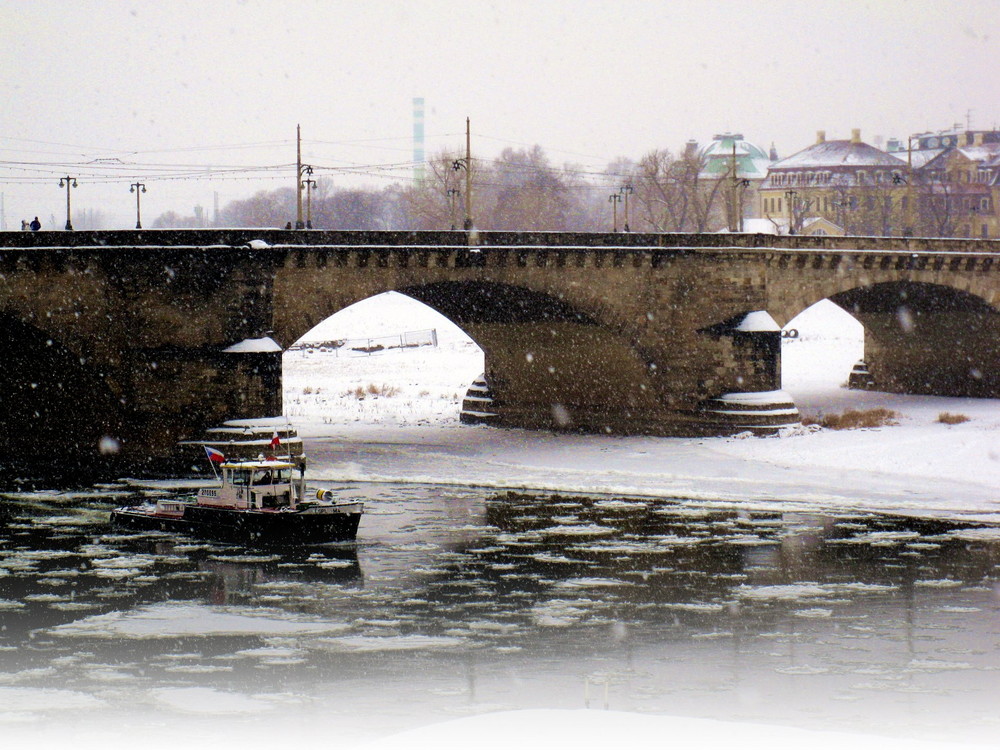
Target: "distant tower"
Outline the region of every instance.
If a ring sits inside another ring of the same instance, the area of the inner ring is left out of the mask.
[[[415,182],[419,184],[423,182],[425,173],[424,130],[424,97],[414,97],[412,101],[413,105],[413,174]]]

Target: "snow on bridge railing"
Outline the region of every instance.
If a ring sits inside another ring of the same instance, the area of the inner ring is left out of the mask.
[[[720,233],[616,233],[582,232],[406,231],[402,230],[354,231],[294,230],[252,228],[216,228],[210,229],[115,230],[103,231],[0,231],[0,249],[135,248],[215,249],[222,248],[265,252],[295,248],[309,249],[434,250],[483,249],[555,249],[576,250],[598,248],[628,251],[721,249],[769,249],[795,251],[855,252],[860,251],[938,253],[946,252],[1000,254],[1000,240],[952,238],[821,236]]]

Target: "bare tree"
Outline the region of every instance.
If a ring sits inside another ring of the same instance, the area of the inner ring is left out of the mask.
[[[934,175],[925,175],[918,178],[919,195],[916,206],[917,216],[916,227],[918,234],[936,237],[952,237],[955,233],[957,222],[956,198],[953,184],[947,180],[939,179]]]
[[[462,227],[465,182],[464,167],[455,168],[456,163],[465,163],[457,152],[443,151],[427,161],[424,179],[403,189],[400,197],[408,229],[447,229],[454,225]],[[483,167],[479,160],[474,159],[471,167],[473,189],[483,181]],[[478,226],[480,221],[474,217]],[[474,205],[474,211],[479,209]]]
[[[273,191],[260,191],[248,199],[234,201],[226,205],[220,212],[220,223],[224,226],[249,227],[282,227],[296,215],[296,194],[292,188],[280,188]]]
[[[537,145],[529,149],[504,149],[493,165],[493,180],[487,191],[493,193],[493,214],[489,223],[489,229],[521,231],[540,230],[570,230],[576,228],[574,202],[564,171],[552,167],[542,148]],[[486,221],[480,221],[479,226],[486,226]]]
[[[694,149],[689,149],[678,159],[667,149],[657,149],[646,154],[638,163],[633,181],[636,201],[640,208],[639,216],[653,231],[666,231],[681,232],[687,231],[704,232],[717,220],[718,200],[724,181],[719,179],[701,179],[706,160]]]

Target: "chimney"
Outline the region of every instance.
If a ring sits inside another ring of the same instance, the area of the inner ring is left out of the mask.
[[[976,132],[973,136],[973,145],[978,146],[982,146],[984,141],[984,133],[980,132]]]
[[[856,128],[851,130],[851,144],[856,144],[861,143],[861,130]]]
[[[698,142],[694,139],[689,139],[685,144],[685,156],[690,157],[694,157],[697,152],[698,148]]]
[[[825,142],[826,138],[826,130],[818,130],[817,133],[817,138],[816,143],[821,144]]]

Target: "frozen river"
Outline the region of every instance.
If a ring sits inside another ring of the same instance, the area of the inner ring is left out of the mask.
[[[100,744],[146,732],[160,740],[232,730],[255,739],[324,736],[324,747],[347,745],[404,728],[497,709],[585,707],[947,739],[991,740],[1000,722],[1000,620],[997,594],[1000,539],[998,530],[860,513],[825,515],[742,509],[736,504],[602,497],[499,495],[478,489],[379,484],[343,486],[323,484],[368,502],[357,545],[269,553],[163,535],[122,534],[108,527],[108,511],[121,500],[122,487],[104,487],[87,494],[25,493],[4,498],[0,553],[0,732],[46,738],[72,727],[73,736]]]

